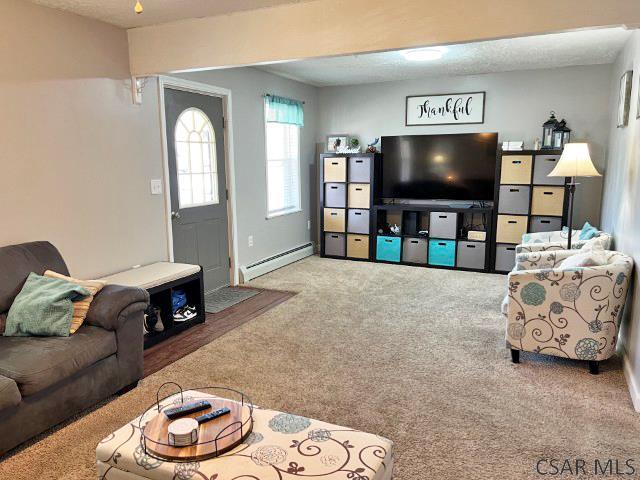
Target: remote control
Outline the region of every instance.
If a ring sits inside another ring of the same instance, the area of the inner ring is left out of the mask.
[[[209,421],[219,417],[230,413],[230,409],[227,407],[223,407],[212,412],[204,414],[195,418],[199,425]]]
[[[212,407],[208,401],[204,401],[200,401],[183,404],[182,406],[178,407],[171,408],[164,411],[165,415],[171,420]]]

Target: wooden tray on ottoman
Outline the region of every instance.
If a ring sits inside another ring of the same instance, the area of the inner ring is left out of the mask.
[[[205,423],[199,426],[197,442],[191,445],[178,447],[169,444],[168,433],[168,427],[171,422],[163,411],[181,404],[169,404],[162,406],[160,401],[151,408],[158,408],[159,412],[141,427],[143,448],[150,454],[165,460],[182,462],[202,460],[218,456],[234,448],[243,442],[252,431],[253,423],[253,405],[245,401],[246,397],[241,394],[241,401],[232,400],[199,391],[186,391],[187,398],[183,398],[184,404],[202,400],[209,401],[212,407],[180,418],[193,418],[223,407],[229,408],[230,413]],[[210,387],[212,391],[219,388]],[[142,416],[148,418],[146,414]]]

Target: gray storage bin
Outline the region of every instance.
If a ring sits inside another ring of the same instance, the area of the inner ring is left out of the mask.
[[[348,209],[347,228],[347,232],[352,233],[369,234],[369,225],[370,221],[369,210],[365,209]]]
[[[464,268],[482,270],[485,268],[485,258],[486,246],[485,242],[459,241],[457,247],[457,259],[456,266],[459,268]]]
[[[338,208],[346,208],[346,184],[342,183],[325,183],[325,207]]]
[[[536,155],[535,160],[533,174],[533,185],[564,185],[565,181],[565,177],[548,177],[548,175],[556,166],[559,160],[560,156],[556,155]]]
[[[530,220],[529,232],[535,233],[536,232],[543,232],[560,231],[562,228],[562,218],[558,217],[532,216]]]
[[[324,255],[343,257],[345,256],[346,249],[345,240],[345,234],[339,233],[325,233],[325,248]]]
[[[430,212],[429,231],[429,237],[443,239],[455,239],[457,235],[457,212]]]
[[[404,238],[402,248],[402,261],[404,262],[420,264],[427,264],[428,244],[428,240],[425,238]]]
[[[510,185],[500,185],[498,214],[517,214],[526,215],[529,213],[530,187],[528,186]]]
[[[515,263],[515,252],[516,246],[508,244],[497,244],[496,247],[495,270],[502,272],[508,272],[514,269]]]
[[[349,182],[366,183],[370,183],[370,163],[371,159],[368,157],[350,157],[349,159],[348,178]]]

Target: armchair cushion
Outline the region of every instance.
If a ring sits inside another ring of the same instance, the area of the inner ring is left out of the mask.
[[[108,330],[115,330],[119,329],[126,315],[122,314],[145,310],[149,302],[149,295],[147,291],[143,289],[135,287],[128,287],[117,285],[106,285],[101,291],[97,293],[89,308],[85,322],[88,324],[98,326]]]
[[[509,274],[509,289],[507,311],[507,341],[511,348],[583,360],[604,360],[614,354],[618,333],[619,322],[633,268],[633,260],[623,253],[606,251],[607,264],[598,267],[569,269],[561,268],[514,271]]]

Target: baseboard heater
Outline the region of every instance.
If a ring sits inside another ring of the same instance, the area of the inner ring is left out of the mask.
[[[313,242],[298,246],[285,252],[280,253],[247,266],[241,266],[240,270],[242,274],[242,281],[243,283],[294,262],[314,254]]]

